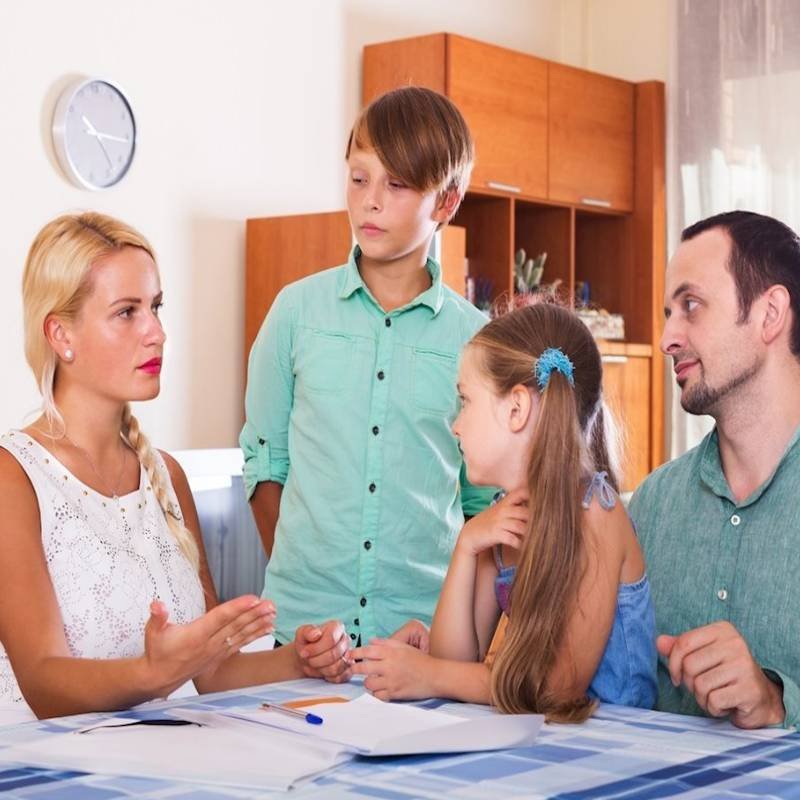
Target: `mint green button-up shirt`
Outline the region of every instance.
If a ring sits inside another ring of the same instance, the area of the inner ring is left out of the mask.
[[[412,616],[430,623],[455,541],[466,515],[475,515],[489,504],[494,490],[473,488],[465,479],[461,454],[450,427],[457,411],[457,364],[462,347],[487,320],[483,314],[442,283],[440,267],[433,259],[426,263],[433,285],[409,304],[385,314],[366,286],[357,270],[358,247],[346,265],[323,271],[285,287],[276,297],[250,353],[246,399],[246,422],[239,440],[245,456],[244,479],[249,496],[262,480],[284,484],[272,556],[267,567],[264,592],[277,606],[276,638],[290,642],[298,625],[334,618],[342,619],[353,639],[388,635]]]
[[[728,620],[742,634],[758,664],[773,678],[782,681],[787,727],[796,727],[800,721],[800,600],[795,583],[800,572],[800,430],[795,434],[774,473],[749,497],[737,504],[722,471],[716,431],[712,431],[696,448],[653,473],[634,494],[629,509],[643,547],[654,600],[658,633],[676,634],[720,620]],[[703,712],[684,686],[673,687],[663,657],[659,662],[659,694],[657,709],[700,716]]]

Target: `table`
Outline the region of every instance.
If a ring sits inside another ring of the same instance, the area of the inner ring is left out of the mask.
[[[460,755],[370,759],[358,758],[291,792],[291,798],[324,798],[328,800],[407,800],[411,798],[558,798],[564,800],[619,798],[642,800],[683,795],[694,798],[800,798],[800,734],[773,729],[754,732],[741,731],[724,721],[687,717],[602,704],[593,718],[580,726],[546,725],[534,747],[514,750]],[[198,784],[39,769],[2,759],[4,747],[56,731],[68,731],[100,720],[109,715],[91,714],[0,728],[0,798],[29,798],[37,800],[102,800],[127,797],[191,800],[230,800],[234,798],[287,796],[273,791],[255,795],[251,791]],[[334,687],[311,679],[147,705],[147,712],[132,710],[123,714],[132,718],[176,708],[210,710],[266,700],[277,702],[334,693],[354,698],[364,690],[357,683]],[[481,706],[460,706],[460,712],[478,715],[492,712]],[[435,700],[420,704],[438,707],[445,701]]]

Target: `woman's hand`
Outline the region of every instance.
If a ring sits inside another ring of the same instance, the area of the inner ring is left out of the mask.
[[[396,639],[372,639],[370,644],[351,651],[351,657],[358,660],[352,667],[353,673],[367,676],[364,682],[364,687],[380,700],[407,699],[425,699],[435,695],[433,680],[437,660],[417,648]]]
[[[322,678],[333,683],[340,683],[350,681],[352,662],[350,658],[348,635],[343,624],[339,621],[331,620],[319,626],[311,625],[303,625],[297,629],[294,642],[295,649],[302,673],[309,677]]]
[[[463,527],[458,539],[457,548],[463,552],[473,556],[498,544],[518,549],[526,532],[529,518],[527,505],[529,493],[524,488],[513,491],[468,521]]]
[[[202,616],[187,624],[169,623],[167,609],[161,601],[152,601],[150,608],[151,614],[145,628],[145,652],[144,659],[148,675],[152,679],[154,693],[159,696],[165,696],[190,679],[202,673],[210,674],[227,658],[238,651],[245,645],[271,632],[274,627],[275,607],[271,600],[261,600],[253,595],[245,595],[216,606]]]

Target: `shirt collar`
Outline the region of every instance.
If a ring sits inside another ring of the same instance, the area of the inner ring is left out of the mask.
[[[431,286],[398,311],[408,309],[418,305],[424,305],[431,309],[435,317],[443,306],[444,292],[440,266],[437,261],[429,257],[426,263],[426,268],[431,277]],[[360,289],[377,305],[377,303],[363,280],[358,267],[358,260],[361,254],[361,248],[356,244],[351,252],[340,278],[338,296],[343,299],[348,299]]]
[[[701,445],[703,449],[700,464],[700,479],[715,495],[727,499],[738,507],[746,507],[756,502],[769,487],[780,469],[797,447],[800,440],[800,427],[795,431],[780,460],[773,471],[763,484],[758,487],[753,493],[740,503],[734,498],[724,474],[721,461],[717,428],[716,426]]]

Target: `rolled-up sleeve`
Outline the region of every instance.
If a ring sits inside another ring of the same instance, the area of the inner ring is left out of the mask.
[[[294,316],[290,299],[285,289],[279,293],[266,317],[250,352],[245,400],[246,420],[239,439],[244,458],[244,484],[249,500],[259,482],[272,481],[285,484],[289,468],[288,435],[289,420],[293,402],[294,383],[292,351],[294,332]]]
[[[779,680],[775,682],[780,684],[782,691],[782,696],[785,713],[785,717],[781,727],[797,730],[800,725],[800,688],[796,682],[785,673],[777,669],[767,667],[763,667],[767,677],[774,680],[776,676]]]
[[[460,478],[461,503],[464,516],[469,517],[477,515],[490,505],[495,494],[497,493],[498,489],[493,487],[476,487],[469,482],[466,476],[466,466],[462,463]]]

